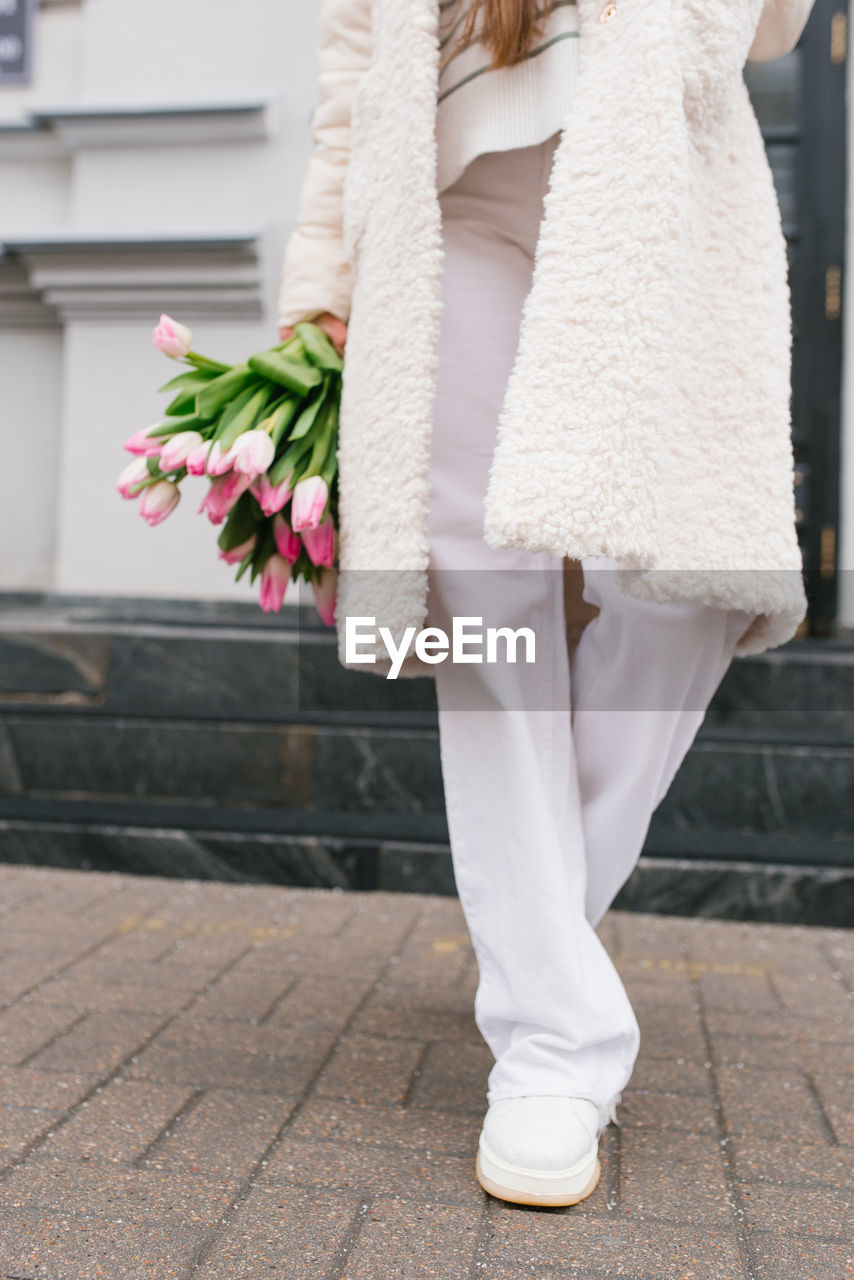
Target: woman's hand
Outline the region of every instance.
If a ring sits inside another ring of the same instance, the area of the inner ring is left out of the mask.
[[[341,355],[343,355],[347,336],[347,327],[346,323],[330,312],[324,312],[311,321],[325,332]],[[285,326],[278,329],[280,341],[284,342],[294,334],[294,326]]]

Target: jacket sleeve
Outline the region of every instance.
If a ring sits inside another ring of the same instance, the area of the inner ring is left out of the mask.
[[[317,54],[317,95],[311,123],[313,150],[300,190],[296,226],[286,241],[277,307],[277,324],[281,327],[312,319],[327,310],[346,322],[349,316],[353,274],[344,252],[342,238],[342,197],[349,152],[350,112],[356,86],[371,57],[371,0],[320,0]]]
[[[764,0],[757,29],[746,61],[766,61],[778,58],[790,52],[796,46],[813,8],[814,0]]]

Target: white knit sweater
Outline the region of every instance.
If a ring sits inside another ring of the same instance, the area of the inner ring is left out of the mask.
[[[528,146],[542,142],[562,127],[572,103],[577,71],[578,21],[576,0],[543,0],[543,8],[549,11],[543,20],[542,37],[535,37],[527,56],[516,65],[489,69],[491,53],[482,40],[483,9],[479,11],[473,38],[440,70],[437,103],[438,192],[454,182],[473,158],[481,153]],[[440,0],[439,33],[441,58],[460,40],[467,13],[467,0]]]

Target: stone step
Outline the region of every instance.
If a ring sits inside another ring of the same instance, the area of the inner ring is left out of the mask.
[[[346,815],[381,815],[389,820],[443,817],[444,799],[437,729],[319,724],[269,724],[234,720],[200,721],[35,712],[18,708],[0,721],[0,817],[15,796],[36,799],[144,800],[149,806],[175,802],[194,808],[265,808],[272,811]],[[854,745],[767,742],[724,736],[720,730],[702,728],[656,815],[656,829],[684,839],[700,829],[767,836],[790,834],[831,841],[854,863]]]
[[[320,624],[312,607],[302,606],[283,615],[264,615],[252,604],[13,597],[0,597],[0,710],[49,708],[60,714],[84,710],[93,717],[117,715],[213,720],[234,716],[242,721],[433,724],[436,711],[434,683],[430,678],[384,680],[368,672],[345,670],[338,661],[334,632]],[[774,740],[854,743],[854,646],[827,640],[805,640],[732,663],[709,709],[705,727]]]
[[[451,894],[457,893],[450,848],[437,829],[439,822],[424,825],[420,835],[392,837],[374,816],[336,831],[335,815],[285,815],[253,810],[190,812],[177,806],[145,806],[139,803],[43,802],[38,809],[19,800],[16,812],[0,820],[0,862],[307,887]],[[775,837],[769,850],[744,839],[736,846],[726,839],[719,843],[725,857],[714,857],[715,832],[706,846],[697,832],[692,833],[691,856],[661,856],[654,832],[638,864],[612,904],[616,909],[676,915],[847,927],[854,916],[854,867],[819,865],[810,860],[818,851],[802,837]],[[784,860],[774,861],[767,855],[773,852]]]

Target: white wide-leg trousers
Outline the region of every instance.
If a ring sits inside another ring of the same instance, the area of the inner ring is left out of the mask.
[[[686,604],[668,605],[631,600],[614,584],[610,560],[583,561],[585,599],[600,608],[569,659],[564,609],[562,561],[547,554],[488,547],[483,537],[483,508],[500,407],[517,346],[523,303],[531,283],[536,240],[557,138],[536,146],[483,154],[440,197],[443,219],[443,308],[431,459],[428,623],[451,634],[454,617],[496,618],[496,625],[531,628],[537,637],[534,663],[438,662],[435,668],[443,778],[455,880],[480,970],[474,1010],[477,1025],[496,1059],[488,1079],[487,1101],[525,1093],[587,1096],[598,1104],[600,1129],[616,1118],[615,1107],[632,1073],[640,1042],[639,1026],[624,985],[595,928],[637,862],[653,811],[671,783],[752,615]]]

